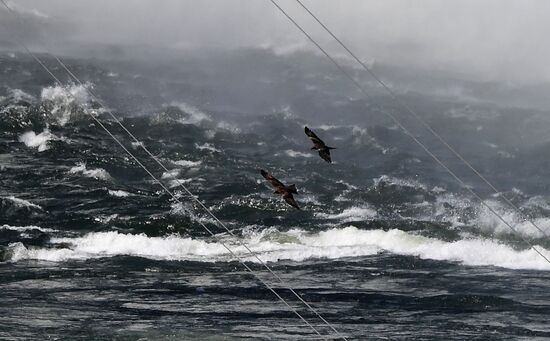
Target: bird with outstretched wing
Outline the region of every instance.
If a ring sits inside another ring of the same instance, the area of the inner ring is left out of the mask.
[[[335,149],[337,148],[327,146],[313,131],[306,126],[304,130],[306,134],[310,139],[313,143],[313,147],[310,149],[315,150],[317,150],[320,157],[324,160],[329,163],[332,163],[330,152],[331,149]]]
[[[293,197],[293,193],[298,194],[297,190],[295,185],[286,186],[280,181],[267,172],[261,168],[260,172],[263,177],[276,189],[274,193],[282,195],[282,198],[290,205],[294,207],[300,211],[300,208]]]

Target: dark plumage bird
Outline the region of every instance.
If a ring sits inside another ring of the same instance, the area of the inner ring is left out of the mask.
[[[285,185],[263,169],[260,171],[262,176],[276,189],[274,193],[281,194],[284,200],[290,205],[294,207],[299,210],[300,210],[299,206],[294,199],[293,194],[298,194],[297,190],[295,185],[293,184],[289,186],[285,186]]]
[[[306,125],[305,130],[306,135],[310,138],[314,145],[311,149],[313,150],[317,150],[321,158],[325,160],[326,162],[331,163],[332,163],[330,152],[331,149],[337,149],[335,148],[326,146],[326,144],[311,130],[310,130]]]

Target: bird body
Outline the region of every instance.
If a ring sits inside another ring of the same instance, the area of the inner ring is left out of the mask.
[[[332,163],[330,152],[330,150],[335,149],[337,148],[327,146],[315,133],[306,126],[304,130],[307,136],[309,137],[313,144],[312,150],[314,150],[318,151],[320,157],[324,160],[329,163]]]
[[[275,188],[274,193],[282,195],[282,198],[290,205],[299,210],[300,209],[293,196],[293,194],[298,194],[296,187],[294,184],[287,186],[267,172],[264,169],[260,170],[261,175]]]

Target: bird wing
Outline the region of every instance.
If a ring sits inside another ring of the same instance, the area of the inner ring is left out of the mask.
[[[326,162],[331,163],[332,163],[330,152],[330,150],[326,149],[321,149],[323,150],[319,150],[319,152],[318,152],[321,158],[325,160]]]
[[[299,210],[300,210],[300,208],[293,197],[294,196],[290,193],[288,192],[283,195],[283,199],[290,205]]]
[[[324,147],[325,145],[325,143],[311,130],[306,126],[304,130],[306,134],[314,144],[315,145],[320,147]]]
[[[273,187],[277,188],[281,188],[282,186],[283,190],[285,187],[283,183],[278,180],[270,174],[265,171],[266,170],[261,170],[261,174],[264,178],[270,182]]]

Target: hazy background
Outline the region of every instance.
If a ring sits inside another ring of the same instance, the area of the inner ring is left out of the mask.
[[[508,339],[549,338],[550,280],[547,262],[528,248],[527,242],[550,256],[550,240],[525,220],[527,216],[550,235],[550,75],[547,65],[548,1],[304,1],[355,51],[394,92],[493,185],[492,189],[337,47],[292,0],[280,3],[322,43],[364,87],[364,96],[267,0],[185,1],[33,1],[11,0],[22,21],[0,9],[0,315],[0,338],[17,339],[207,339],[214,335],[299,340],[298,322],[261,287],[222,253],[223,247],[198,224],[204,222],[237,250],[241,248],[176,186],[181,181],[239,237],[309,298],[320,311],[353,339],[383,338],[388,339]],[[140,161],[181,199],[179,203],[160,189],[84,111],[93,109],[101,121]],[[298,185],[300,211],[288,207],[258,173],[264,168],[285,183]],[[85,85],[76,84],[50,54],[35,53],[61,81],[59,86],[32,57],[16,48],[15,37],[37,52],[50,52],[59,56]],[[309,126],[335,149],[331,166],[312,152],[303,126]],[[387,117],[391,114],[463,181],[463,186]],[[168,168],[162,170],[105,111],[105,106]],[[514,227],[517,235],[471,194],[469,188]],[[86,89],[93,89],[104,105],[92,99]],[[510,199],[519,211],[510,208],[501,198]]]
[[[444,71],[465,79],[485,81],[504,81],[511,85],[547,83],[550,79],[550,50],[547,36],[550,5],[547,1],[467,0],[440,1],[432,0],[422,1],[400,0],[378,1],[305,1],[303,1],[366,61],[412,66],[424,69]],[[84,46],[92,44],[112,45],[110,50],[129,45],[146,47],[160,52],[164,50],[186,50],[200,48],[227,48],[255,47],[270,48],[280,53],[313,48],[268,0],[200,1],[193,0],[137,1],[111,1],[101,0],[92,2],[51,0],[47,1],[19,0],[9,2],[24,18],[24,26],[0,7],[0,45],[10,47],[14,36],[20,37],[37,49],[46,42],[50,49],[66,53],[90,53]],[[317,26],[305,14],[293,0],[284,0],[279,3],[322,42],[343,54]]]

